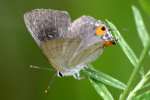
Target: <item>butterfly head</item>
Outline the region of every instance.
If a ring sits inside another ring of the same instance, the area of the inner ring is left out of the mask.
[[[96,26],[95,31],[95,35],[98,36],[101,40],[102,38],[102,40],[104,43],[105,48],[107,46],[111,46],[116,44],[117,40],[114,36],[113,38],[113,34],[112,36],[111,31],[109,27],[108,25],[107,27],[107,24],[100,21],[97,21],[95,25]]]

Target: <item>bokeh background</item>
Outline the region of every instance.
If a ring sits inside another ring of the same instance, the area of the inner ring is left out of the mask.
[[[23,14],[27,11],[37,8],[48,8],[60,10],[65,10],[69,12],[73,20],[83,15],[89,15],[99,19],[103,20],[107,19],[111,21],[117,26],[121,33],[139,57],[142,47],[141,43],[137,34],[132,13],[131,6],[136,5],[140,10],[143,16],[146,25],[150,28],[150,24],[149,16],[146,15],[139,4],[138,0],[0,0],[0,100],[101,100],[101,99],[96,92],[87,79],[81,80],[76,80],[71,77],[60,78],[56,78],[52,85],[48,94],[44,94],[44,89],[47,87],[53,73],[54,72],[43,71],[30,69],[28,65],[37,65],[41,67],[51,67],[46,59],[43,55],[40,50],[35,43],[27,30],[24,24],[23,18]],[[104,72],[126,83],[133,67],[132,66],[118,45],[106,48],[103,54],[97,61],[93,62],[95,68]],[[119,90],[109,87],[109,89],[113,94],[116,100],[117,96],[120,92]],[[148,65],[149,60],[145,60],[145,64]]]

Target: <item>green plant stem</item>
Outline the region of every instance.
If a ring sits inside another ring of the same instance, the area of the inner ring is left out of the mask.
[[[141,65],[145,56],[149,49],[150,43],[149,41],[149,43],[143,50],[140,56],[139,63],[138,61],[137,67],[135,67],[131,75],[127,84],[127,86],[123,93],[121,94],[120,99],[121,100],[126,100],[126,96],[127,97],[129,93],[132,88],[132,84],[133,84],[135,78],[142,66]]]
[[[140,81],[130,93],[127,98],[127,100],[131,100],[136,94],[137,91],[140,90],[149,78],[148,76],[150,75],[150,70],[149,70]]]

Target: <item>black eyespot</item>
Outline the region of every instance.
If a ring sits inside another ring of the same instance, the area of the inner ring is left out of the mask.
[[[106,29],[103,25],[101,29],[101,30],[105,31]]]
[[[59,35],[56,29],[49,28],[45,28],[45,29],[39,31],[38,36],[37,36],[40,41],[48,40],[55,39],[59,37]]]
[[[58,72],[58,75],[61,77],[63,77],[63,74],[60,72]]]

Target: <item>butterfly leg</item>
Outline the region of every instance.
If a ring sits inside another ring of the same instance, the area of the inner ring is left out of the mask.
[[[75,73],[74,75],[73,73],[73,77],[78,80],[81,80],[80,75],[79,73]]]
[[[56,74],[55,72],[51,77],[49,81],[48,87],[44,90],[44,94],[45,92],[47,94],[49,91],[51,87],[51,86],[55,80]]]
[[[33,69],[43,70],[50,71],[54,71],[50,68],[43,68],[38,66],[32,65],[28,66]]]

